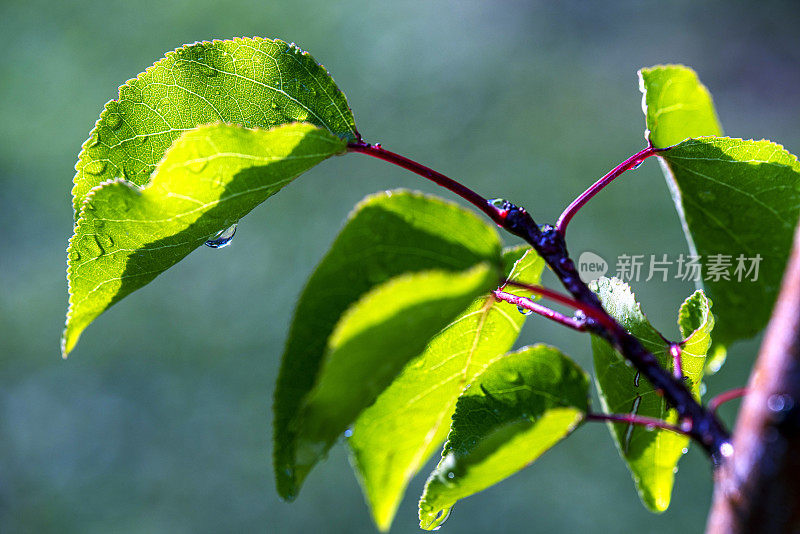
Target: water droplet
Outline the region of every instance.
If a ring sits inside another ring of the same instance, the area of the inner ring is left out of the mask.
[[[81,257],[80,253],[76,250],[71,250],[68,254],[68,256],[69,260],[74,261],[79,261]]]
[[[94,132],[89,140],[87,140],[86,147],[87,148],[92,148],[97,147],[100,143],[100,136],[98,132]]]
[[[114,245],[114,240],[110,235],[106,234],[101,234],[96,236],[98,243],[104,252],[108,252]]]
[[[93,160],[84,165],[83,170],[84,172],[95,175],[99,175],[103,173],[107,165],[105,161],[97,160]]]
[[[196,159],[190,160],[187,162],[186,166],[191,172],[198,173],[202,172],[208,164],[208,159],[203,157],[197,157]]]
[[[518,305],[517,308],[519,312],[520,313],[526,316],[528,316],[532,314],[533,312],[530,310],[520,305]]]
[[[415,369],[418,369],[424,367],[426,362],[426,358],[422,357],[419,357],[412,362],[411,367]]]
[[[677,474],[678,472],[678,468],[676,465],[673,469],[673,474]]]
[[[439,530],[449,517],[451,513],[452,508],[446,508],[439,510],[430,525],[431,530]]]
[[[95,238],[95,236],[84,235],[80,241],[80,247],[83,253],[88,258],[95,258],[101,256],[103,252]]]
[[[726,442],[721,445],[720,449],[720,453],[721,453],[723,457],[729,457],[733,455],[734,451],[733,445],[729,442]]]
[[[237,226],[235,222],[234,224],[211,237],[205,243],[206,246],[217,249],[225,247],[229,245],[235,234]]]
[[[705,383],[706,382],[701,382],[699,388],[699,392],[701,397],[705,396],[706,392],[707,392],[707,387]]]
[[[506,209],[506,207],[508,203],[505,199],[499,198],[489,199],[489,204],[499,209]]]
[[[640,372],[637,371],[637,372],[634,378],[634,386],[638,388],[639,386]]]
[[[353,433],[353,432],[352,428],[349,428],[345,430],[344,435],[345,438],[349,438],[352,437]]]
[[[215,77],[218,73],[218,71],[212,67],[208,65],[204,65],[202,69],[202,74],[207,77]]]
[[[453,479],[455,478],[455,473],[451,471],[447,473],[447,478],[452,480]]]
[[[631,168],[631,170],[634,170],[640,167],[644,161],[644,159],[638,159],[640,160],[636,160]]]
[[[523,383],[524,379],[520,372],[515,370],[510,372],[503,377],[508,383],[519,385]]]
[[[681,452],[683,453],[681,454],[685,454],[684,455],[688,453],[688,447],[684,447]]]
[[[648,432],[651,432],[655,430],[656,428],[656,426],[652,424],[647,424],[644,426],[644,430]]]
[[[137,136],[137,143],[141,145],[145,143],[148,139],[148,135],[145,134],[141,134]]]
[[[700,200],[704,202],[713,202],[716,198],[715,194],[711,191],[700,191],[699,196]]]
[[[780,394],[774,394],[769,397],[767,401],[767,406],[769,410],[775,413],[779,413],[791,409],[793,405],[793,401],[788,395]]]
[[[117,113],[110,113],[105,116],[105,124],[112,130],[117,130],[121,125],[122,121],[121,116]]]

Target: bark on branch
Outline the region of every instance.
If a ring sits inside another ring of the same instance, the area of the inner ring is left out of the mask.
[[[781,290],[760,351],[737,422],[733,439],[734,452],[716,472],[713,504],[707,527],[708,534],[783,533],[800,534],[800,227],[798,227],[791,256],[784,277]]]

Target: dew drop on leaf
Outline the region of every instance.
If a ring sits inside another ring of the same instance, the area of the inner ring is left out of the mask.
[[[237,225],[235,222],[234,224],[211,237],[205,242],[205,245],[211,248],[219,249],[228,246],[235,235]]]
[[[95,175],[100,175],[105,170],[106,166],[106,161],[94,160],[87,163],[82,169],[87,173]]]
[[[206,167],[208,162],[207,158],[196,158],[198,159],[191,160],[187,162],[187,167],[191,172],[198,173],[202,172]]]
[[[92,148],[97,147],[100,143],[100,136],[98,132],[94,132],[88,141],[87,140],[86,147],[88,148]]]
[[[120,126],[122,122],[119,113],[109,113],[105,118],[105,124],[112,130],[117,130]]]
[[[73,250],[69,252],[68,256],[71,261],[79,261],[81,257],[80,253],[76,250]]]

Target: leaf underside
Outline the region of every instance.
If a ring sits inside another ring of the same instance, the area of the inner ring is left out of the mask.
[[[667,430],[655,429],[624,423],[609,423],[609,428],[622,458],[626,461],[643,504],[653,512],[662,512],[668,508],[678,462],[689,443],[688,438]],[[675,424],[678,416],[655,391],[651,384],[637,373],[607,341],[592,335],[591,345],[594,357],[595,377],[601,402],[605,411],[614,414],[633,413],[639,416],[656,418]],[[641,341],[643,345],[655,355],[661,366],[671,372],[674,368],[673,360],[663,339],[647,320],[629,286],[617,279],[600,278],[589,285],[597,293],[605,309],[624,327]],[[714,325],[714,317],[710,311],[711,303],[699,289],[685,301],[679,310],[678,323],[685,343],[682,354],[682,369],[687,385],[699,400],[706,355],[711,343],[710,333]]]
[[[386,340],[372,339],[372,350],[364,353],[366,371],[375,370],[389,361],[391,378],[398,374],[405,363],[422,352],[427,342],[480,294],[497,286],[502,263],[500,242],[496,230],[469,211],[434,197],[406,191],[390,191],[368,197],[358,205],[328,252],[312,275],[298,301],[283,357],[274,400],[274,461],[278,491],[285,498],[294,498],[307,473],[324,452],[391,381],[369,381],[371,391],[354,392],[352,409],[326,424],[321,415],[335,408],[321,403],[322,393],[349,386],[351,380],[330,375],[333,358],[344,358],[344,348],[331,346],[336,330],[343,328],[356,303],[402,276],[430,271],[446,272],[455,279],[476,265],[489,265],[493,283],[472,296],[457,310],[431,308],[436,317],[427,325],[417,325],[420,314],[414,311],[406,320],[412,322],[399,328],[400,339],[388,334]],[[414,283],[429,286],[427,275],[421,275],[404,286],[410,294],[415,294]],[[448,283],[438,290],[444,299],[452,284]],[[383,346],[390,338],[399,346],[389,349]],[[388,308],[399,314],[388,301]]]
[[[765,326],[774,303],[791,246],[794,228],[800,215],[800,169],[796,157],[773,142],[714,137],[721,134],[710,95],[691,69],[673,65],[641,69],[640,79],[650,140],[658,147],[678,145],[661,154],[662,167],[681,219],[691,254],[700,257],[704,267],[701,280],[696,280],[698,288],[704,288],[714,303],[718,322],[709,370],[716,371],[724,360],[726,347],[732,342],[753,336]],[[709,264],[728,273],[720,277],[709,271]],[[754,264],[758,263],[758,272],[750,271]]]
[[[421,354],[409,362],[401,374],[355,422],[348,442],[352,455],[352,461],[377,525],[382,530],[388,530],[410,480],[438,449],[446,438],[456,401],[466,385],[495,357],[511,349],[518,336],[525,317],[512,305],[485,295],[474,302],[450,324],[435,336]],[[512,266],[506,272],[506,278],[530,284],[538,284],[545,263],[528,246],[504,251],[505,264]],[[522,296],[530,296],[523,288],[506,287],[506,291]]]
[[[473,381],[458,400],[447,442],[442,453],[442,459],[428,479],[419,504],[420,527],[430,530],[439,528],[457,500],[470,496],[502,480],[524,468],[576,428],[588,410],[588,376],[573,362],[553,347],[537,345],[497,357]]]

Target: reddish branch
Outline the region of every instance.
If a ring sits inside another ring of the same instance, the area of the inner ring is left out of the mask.
[[[656,357],[604,310],[598,298],[581,279],[568,253],[563,232],[567,222],[580,206],[567,209],[561,221],[561,230],[549,225],[539,227],[525,209],[505,201],[489,201],[463,185],[423,165],[377,146],[360,141],[349,145],[349,150],[366,154],[400,166],[431,180],[461,196],[486,214],[501,227],[529,243],[545,261],[581,308],[602,319],[587,322],[586,330],[605,339],[632,364],[677,411],[683,427],[688,429],[687,433],[702,446],[717,465],[730,450],[729,434],[713,413],[705,408],[696,400],[683,381],[662,367]],[[614,178],[657,151],[650,147],[628,159],[582,195],[584,203]]]
[[[733,440],[734,452],[716,473],[714,500],[707,528],[709,534],[780,533],[800,533],[800,416],[800,228],[796,231],[794,246],[783,281],[781,290],[756,363],[750,377],[747,393],[738,417]]]

